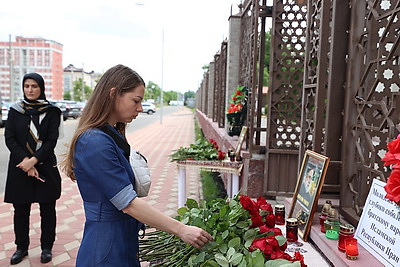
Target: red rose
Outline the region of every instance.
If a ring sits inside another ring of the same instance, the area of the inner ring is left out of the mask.
[[[260,234],[269,232],[273,233],[274,236],[279,235],[283,235],[281,230],[279,228],[273,227],[272,228],[267,226],[267,225],[263,224],[265,225],[260,226],[259,228],[259,232]]]
[[[400,134],[396,139],[392,141],[387,145],[388,149],[388,151],[382,159],[382,161],[385,161],[384,166],[388,166],[394,164],[399,164],[400,160]]]
[[[258,227],[264,225],[264,223],[261,216],[258,214],[255,214],[251,215],[252,226],[251,224],[250,228],[252,228]]]
[[[386,193],[386,198],[396,203],[400,201],[400,169],[395,168],[395,169],[392,170],[391,174],[388,179],[387,183],[384,187],[385,190],[387,194]]]
[[[265,221],[265,224],[270,227],[275,227],[275,215],[271,213],[264,217]]]
[[[259,196],[256,201],[257,205],[260,206],[268,204],[266,200],[266,199],[261,196]]]
[[[235,101],[238,99],[236,97],[232,97],[232,100]]]
[[[299,261],[300,261],[301,267],[307,267],[307,266],[304,262],[304,256],[298,251],[297,251],[294,253],[294,257],[292,258],[292,262]]]
[[[238,90],[236,91],[236,95],[242,95],[242,92]]]
[[[266,214],[270,214],[274,212],[273,211],[271,204],[267,203],[268,204],[264,204],[258,207],[261,209],[261,210],[266,212]]]
[[[259,215],[258,207],[255,204],[250,198],[250,197],[244,195],[240,195],[239,200],[242,206],[245,210],[249,211],[250,215],[256,214]]]

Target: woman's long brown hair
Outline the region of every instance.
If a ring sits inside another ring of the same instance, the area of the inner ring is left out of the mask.
[[[130,68],[123,65],[116,65],[105,72],[100,79],[87,103],[81,116],[77,127],[64,157],[60,164],[63,172],[74,181],[76,180],[74,173],[74,152],[78,138],[88,129],[99,128],[106,125],[115,105],[115,97],[134,90],[138,86],[145,84],[142,78],[134,71]],[[115,126],[118,131],[125,136],[126,123],[118,122],[116,126]],[[116,88],[115,93],[111,93],[111,88]]]

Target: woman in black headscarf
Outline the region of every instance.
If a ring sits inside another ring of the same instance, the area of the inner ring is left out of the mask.
[[[59,108],[50,104],[45,98],[45,85],[42,76],[36,73],[28,73],[23,78],[23,84],[24,100],[16,103],[10,108],[7,124],[5,130],[5,141],[10,153],[4,201],[13,204],[14,210],[14,222],[15,242],[17,249],[9,261],[12,265],[20,262],[28,255],[29,239],[29,221],[31,204],[36,202],[40,204],[41,226],[41,263],[51,262],[52,256],[51,251],[55,240],[56,218],[56,201],[61,195],[61,180],[54,151],[59,135],[59,128],[61,121],[61,112]]]

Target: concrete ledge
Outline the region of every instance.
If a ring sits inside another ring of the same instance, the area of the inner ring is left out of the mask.
[[[332,263],[332,266],[348,266],[357,267],[361,266],[366,267],[379,267],[384,265],[371,254],[361,246],[359,246],[359,255],[357,260],[350,260],[346,258],[345,254],[337,249],[338,240],[331,240],[325,237],[325,234],[320,231],[319,219],[318,218],[320,208],[317,208],[317,212],[315,213],[314,218],[310,232],[309,238],[311,243],[316,247],[326,259]],[[292,198],[285,198],[285,202],[284,202],[286,210],[289,211],[292,203]],[[319,199],[318,206],[322,205],[327,200],[323,199]],[[332,200],[332,205],[337,206],[338,204],[338,200]],[[341,220],[342,223],[348,223],[342,219]]]

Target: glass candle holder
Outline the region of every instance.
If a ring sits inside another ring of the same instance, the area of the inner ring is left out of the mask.
[[[275,204],[275,224],[280,225],[284,225],[285,223],[285,206],[281,204],[277,204],[276,206]]]
[[[339,237],[340,223],[339,221],[335,221],[325,220],[324,224],[325,230],[325,236],[329,239],[337,240]]]
[[[325,214],[321,213],[319,216],[320,226],[320,231],[323,233],[327,232],[325,230],[325,228],[324,223],[327,218],[327,214]]]
[[[286,219],[286,238],[288,242],[296,242],[298,239],[298,222],[296,218],[290,218]]]
[[[350,259],[351,260],[355,260],[357,259],[359,254],[358,251],[358,244],[357,239],[353,238],[348,238],[346,239],[345,240],[345,250],[346,258]]]
[[[339,235],[338,248],[339,251],[345,252],[345,240],[348,238],[354,238],[354,234],[355,228],[350,224],[344,224],[340,225]]]

